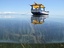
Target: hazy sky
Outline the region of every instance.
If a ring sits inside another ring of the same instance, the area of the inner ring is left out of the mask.
[[[44,4],[44,6],[45,6],[47,11],[50,11],[50,14],[55,15],[64,15],[64,0],[0,0],[0,12],[16,12],[23,13],[27,13],[31,12],[30,9],[31,9],[30,4],[33,4],[35,2]]]

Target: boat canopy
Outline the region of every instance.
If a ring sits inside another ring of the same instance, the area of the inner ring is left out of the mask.
[[[42,8],[45,8],[45,6],[41,4],[40,4],[35,3],[30,6],[33,6],[35,8],[40,8],[38,7]]]

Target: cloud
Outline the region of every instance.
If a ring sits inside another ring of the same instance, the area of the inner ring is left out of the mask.
[[[0,14],[24,14],[26,13],[16,12],[0,12]]]
[[[24,13],[22,12],[0,12],[0,14],[32,14],[29,12]]]
[[[17,14],[17,12],[0,12],[0,14]]]

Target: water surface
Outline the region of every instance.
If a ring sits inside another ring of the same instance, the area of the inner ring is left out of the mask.
[[[3,43],[1,42],[12,43],[64,43],[64,24],[63,19],[64,21],[64,16],[58,15],[60,16],[56,15],[58,16],[51,15],[48,15],[44,16],[46,15],[40,16],[36,16],[38,17],[31,15],[0,15],[0,42]],[[36,21],[33,20],[37,20],[39,22],[35,23]],[[41,20],[41,24],[40,22]]]

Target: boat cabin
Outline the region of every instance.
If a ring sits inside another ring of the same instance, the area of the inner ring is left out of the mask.
[[[45,10],[45,6],[41,4],[40,4],[35,3],[31,5],[31,10],[39,10],[43,9],[44,12]]]
[[[31,5],[31,13],[34,15],[48,15],[49,11],[45,11],[45,6],[43,4],[39,4],[35,3]]]

